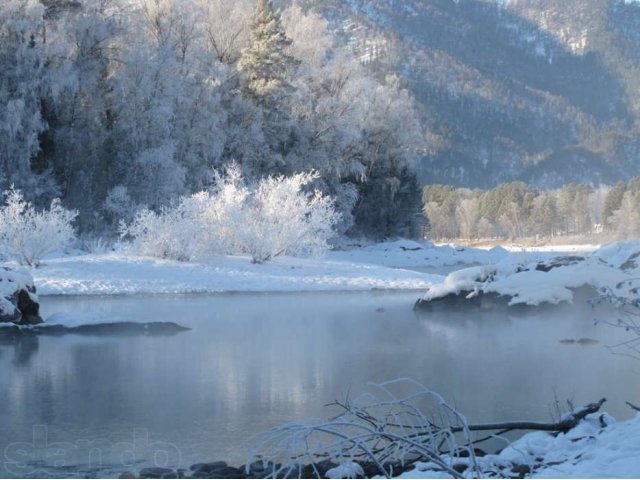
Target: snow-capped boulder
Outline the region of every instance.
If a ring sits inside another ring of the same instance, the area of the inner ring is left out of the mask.
[[[639,285],[634,280],[640,275],[640,243],[632,242],[608,245],[586,256],[560,256],[541,261],[522,262],[516,257],[509,257],[496,264],[463,269],[451,273],[440,283],[434,284],[417,303],[418,307],[440,305],[493,306],[498,302],[511,306],[522,305],[558,304],[564,302],[572,302],[575,291],[583,287],[590,287],[597,290],[611,290],[622,296],[636,295],[640,292]]]
[[[7,267],[0,267],[0,323],[12,323],[20,325],[39,324],[43,321],[39,314],[39,305],[34,284],[33,279],[29,273],[25,271],[14,270]]]

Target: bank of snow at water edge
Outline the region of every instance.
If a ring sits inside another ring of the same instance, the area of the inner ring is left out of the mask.
[[[297,292],[320,291],[395,290],[422,290],[442,280],[442,276],[391,268],[382,266],[324,259],[306,259],[282,257],[261,265],[252,264],[248,257],[218,257],[202,263],[191,263],[170,261],[119,253],[70,256],[47,259],[43,266],[31,272],[41,295],[82,295],[208,293],[231,292]]]
[[[477,301],[480,297],[488,295],[507,299],[509,305],[539,305],[543,303],[555,304],[573,301],[574,290],[587,285],[599,290],[609,289],[617,295],[625,297],[637,297],[635,278],[640,277],[640,243],[634,242],[610,244],[583,256],[560,256],[544,259],[529,259],[525,257],[507,256],[495,264],[462,269],[451,273],[441,282],[429,287],[418,304],[425,305],[445,299],[458,299],[462,301]]]
[[[510,470],[514,464],[528,466],[530,470],[527,478],[640,478],[640,413],[628,421],[618,422],[607,414],[592,414],[571,431],[554,436],[545,432],[533,432],[527,434],[507,447],[498,454],[476,458],[481,469],[488,476],[501,476],[508,478],[515,474]],[[435,471],[433,464],[421,463],[413,470],[405,473],[396,478],[448,478],[441,472]],[[466,473],[472,474],[468,469]]]
[[[248,257],[219,256],[199,263],[178,262],[138,256],[124,249],[104,254],[83,254],[49,257],[40,268],[31,270],[41,295],[84,295],[178,293],[262,292],[350,291],[363,290],[423,290],[443,280],[443,276],[408,270],[414,268],[496,261],[511,254],[503,249],[482,250],[448,246],[437,247],[430,243],[407,240],[400,240],[337,251],[329,251],[319,258],[302,258],[280,257],[264,264],[254,265]]]
[[[497,263],[502,261],[521,262],[553,258],[554,252],[510,252],[499,247],[487,250],[454,246],[436,246],[426,241],[398,240],[388,242],[351,247],[347,250],[333,250],[318,258],[302,258],[280,257],[264,264],[254,265],[248,257],[219,256],[199,263],[179,262],[135,255],[123,248],[111,253],[53,256],[45,259],[41,267],[31,271],[41,295],[79,295],[249,292],[284,292],[382,290],[425,290],[444,281],[444,276],[424,273],[410,270],[456,265]]]

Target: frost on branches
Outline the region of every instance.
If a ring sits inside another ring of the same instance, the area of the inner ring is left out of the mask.
[[[216,174],[214,187],[209,191],[200,192],[188,197],[182,197],[176,205],[157,213],[147,210],[139,212],[131,224],[121,226],[121,234],[132,238],[134,247],[141,254],[184,261],[222,254],[249,254],[255,263],[262,263],[284,254],[315,253],[329,248],[328,240],[334,235],[334,228],[340,217],[335,211],[333,199],[316,190],[310,192],[304,188],[320,177],[316,172],[296,174],[290,177],[279,176],[266,178],[254,185],[247,185],[236,165],[226,169],[225,175]]]
[[[13,188],[4,192],[6,199],[5,205],[0,210],[0,251],[5,259],[17,260],[21,265],[37,267],[44,255],[65,247],[76,238],[72,224],[78,212],[68,210],[62,207],[59,199],[53,199],[49,210],[37,211],[32,204],[24,200],[22,193]]]

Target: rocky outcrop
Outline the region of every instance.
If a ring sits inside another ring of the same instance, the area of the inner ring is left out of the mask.
[[[43,322],[39,312],[39,305],[35,287],[32,276],[28,272],[11,269],[7,267],[0,267],[0,323],[11,323],[19,325],[35,325]]]

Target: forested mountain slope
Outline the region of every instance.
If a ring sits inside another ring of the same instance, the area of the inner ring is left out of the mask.
[[[485,187],[516,178],[543,187],[553,187],[572,181],[611,183],[640,173],[640,3],[622,0],[505,0],[501,1],[463,0],[306,0],[307,4],[322,11],[361,53],[363,59],[372,60],[381,73],[391,70],[401,73],[422,106],[423,121],[428,128],[426,147],[420,167],[420,178],[425,183],[450,183],[473,187]]]

